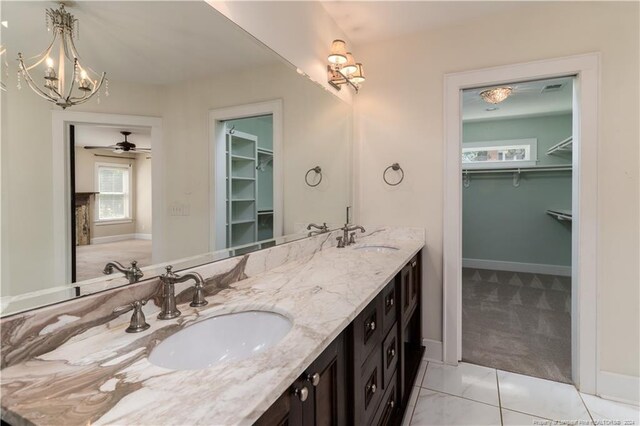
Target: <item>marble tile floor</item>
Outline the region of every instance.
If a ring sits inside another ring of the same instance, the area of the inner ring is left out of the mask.
[[[467,362],[550,380],[571,383],[571,278],[562,276],[462,268],[462,359]]]
[[[499,425],[510,426],[571,424],[576,425],[640,425],[640,407],[602,399],[595,396],[579,393],[573,385],[503,371],[464,362],[455,367],[423,360],[408,405],[402,424],[403,426],[458,425]]]

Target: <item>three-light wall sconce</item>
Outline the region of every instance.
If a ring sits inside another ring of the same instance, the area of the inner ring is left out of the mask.
[[[337,90],[339,91],[344,84],[349,85],[358,93],[360,86],[365,80],[362,63],[357,63],[354,58],[351,52],[346,51],[346,43],[342,40],[337,39],[332,42],[331,51],[328,57],[329,65],[327,66],[328,76],[328,83]]]

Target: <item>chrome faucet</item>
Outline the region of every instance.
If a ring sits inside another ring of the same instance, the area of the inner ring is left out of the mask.
[[[137,300],[133,302],[126,305],[115,308],[113,311],[114,314],[119,315],[127,312],[133,309],[133,313],[131,318],[129,327],[125,331],[128,333],[135,333],[143,331],[149,328],[150,326],[146,321],[142,308],[148,302],[145,300],[141,301]]]
[[[113,273],[114,269],[124,274],[129,281],[129,283],[133,283],[138,282],[140,278],[144,276],[143,272],[137,267],[137,261],[133,260],[128,268],[116,261],[112,261],[107,263],[103,270],[104,275],[109,275]]]
[[[338,243],[338,248],[344,248],[344,247],[355,243],[355,232],[351,232],[360,229],[361,233],[366,232],[365,228],[361,226],[349,226],[349,224],[345,224],[344,228],[341,228],[343,232],[343,236],[337,237]],[[349,237],[350,231],[351,233],[350,238]]]
[[[308,236],[311,236],[315,234],[320,234],[329,232],[329,229],[325,221],[322,225],[318,225],[313,223],[311,223],[307,226],[307,230],[309,230],[309,231],[313,228],[317,229],[319,231],[312,231],[308,233]]]
[[[160,279],[163,284],[163,290],[161,311],[157,318],[162,320],[175,318],[181,315],[181,312],[176,308],[175,289],[175,284],[184,282],[192,279],[195,280],[195,290],[192,302],[189,305],[193,307],[200,307],[204,306],[208,303],[204,296],[204,280],[200,274],[194,272],[185,274],[180,276],[176,274],[172,271],[172,265],[166,266],[166,273],[160,276]]]

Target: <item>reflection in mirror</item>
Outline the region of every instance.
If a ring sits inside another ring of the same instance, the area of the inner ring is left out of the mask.
[[[107,83],[89,101],[63,109],[37,95],[19,74],[15,59],[20,51],[26,59],[41,52],[51,43],[52,32],[44,26],[45,9],[58,7],[50,2],[2,1],[2,32],[1,185],[1,301],[4,315],[156,276],[169,264],[180,270],[308,236],[308,224],[342,225],[346,206],[350,205],[351,107],[298,72],[293,67],[204,2],[74,2],[65,7],[81,24],[71,36],[85,68],[106,73]],[[72,64],[60,69],[65,59],[56,54],[28,71],[39,86],[61,80],[74,81]],[[319,165],[323,178],[316,187],[305,182],[305,173]],[[51,74],[52,67],[58,80],[44,79]]]

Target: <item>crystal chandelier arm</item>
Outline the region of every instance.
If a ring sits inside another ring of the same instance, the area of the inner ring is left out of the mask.
[[[26,69],[21,59],[20,64],[21,72],[25,80],[30,88],[37,94],[43,98],[49,101],[55,102],[56,100],[52,97],[40,89],[35,83]]]

